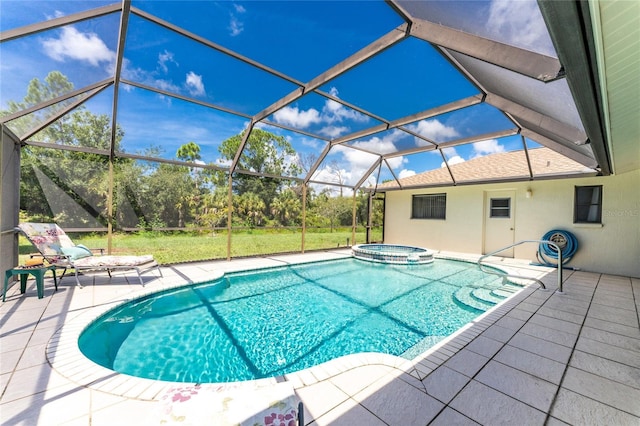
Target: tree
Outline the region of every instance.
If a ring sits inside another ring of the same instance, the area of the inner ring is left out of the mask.
[[[285,189],[274,199],[271,205],[271,212],[275,220],[277,220],[281,225],[286,226],[296,223],[301,211],[301,201],[293,190],[294,189]]]
[[[67,77],[58,71],[51,71],[45,78],[43,82],[35,78],[30,81],[27,88],[27,92],[22,102],[10,100],[7,102],[8,108],[7,110],[0,112],[0,115],[4,116],[21,111],[70,92],[74,89],[73,84],[68,81]],[[9,122],[8,127],[19,136],[21,136],[36,126],[36,125],[57,114],[74,101],[70,99],[29,114]],[[51,126],[59,126],[63,123],[59,121]]]
[[[248,192],[234,198],[235,210],[239,219],[242,220],[244,225],[253,228],[257,226],[262,226],[265,220],[265,213],[266,207],[264,202],[256,193]]]
[[[92,222],[92,226],[107,224],[108,163],[109,159],[108,155],[25,146],[22,151],[21,160],[21,209],[50,220],[56,220],[66,226],[79,227]],[[31,139],[52,144],[102,149],[107,152],[111,146],[111,121],[109,116],[92,114],[80,106],[73,111],[63,116],[36,134]],[[26,95],[22,102],[8,101],[8,111],[2,111],[3,115],[12,114],[54,98],[73,90],[73,85],[64,75],[57,71],[53,71],[45,77],[44,82],[34,79],[30,81]],[[11,121],[9,126],[17,135],[23,135],[51,117],[56,115],[74,101],[70,99]],[[116,128],[115,149],[117,150],[124,133],[121,128]],[[121,158],[116,160],[122,164],[131,163],[131,160]],[[64,193],[62,197],[54,194]],[[42,186],[47,185],[46,191]]]
[[[339,188],[339,193],[340,197],[343,197],[343,193],[344,189],[343,186],[345,182],[344,170],[340,168],[339,164],[336,160],[332,160],[328,165],[330,173],[334,178],[334,182],[340,185]]]
[[[196,219],[200,225],[208,227],[219,227],[226,226],[228,215],[228,191],[226,186],[222,187],[217,187],[212,191],[204,195],[202,209]]]
[[[178,226],[183,227],[185,224],[184,220],[186,210],[190,209],[190,215],[194,217],[198,217],[198,212],[202,207],[203,195],[201,187],[202,181],[202,168],[190,167],[186,172],[190,180],[192,180],[192,191],[188,193],[183,193],[178,202],[179,222]],[[180,146],[176,153],[177,159],[194,163],[201,160],[200,146],[194,142],[189,142]]]
[[[238,162],[238,169],[253,172],[279,176],[297,176],[300,172],[300,167],[295,161],[295,150],[285,138],[260,129],[254,128],[251,133]],[[241,195],[247,192],[252,192],[259,195],[268,207],[280,188],[286,184],[286,180],[263,176],[258,176],[236,173],[233,179],[234,190],[237,194]],[[223,141],[219,148],[222,160],[233,161],[242,141],[244,132]]]
[[[329,190],[325,190],[315,199],[313,211],[321,217],[326,218],[332,232],[336,226],[349,226],[351,223],[352,199],[349,197],[337,197],[331,196]]]
[[[307,153],[302,152],[297,154],[296,158],[296,162],[301,171],[306,175],[310,172],[313,166],[317,161],[318,157],[317,154],[310,152],[305,152]]]
[[[264,130],[254,128],[251,133],[240,158],[238,164],[238,168],[260,173],[284,176],[292,176],[300,173],[300,166],[294,161],[296,152],[290,144],[283,136],[279,136]],[[244,132],[228,139],[222,142],[219,149],[222,158],[232,161],[234,159],[244,135]]]
[[[236,211],[250,226],[256,226],[264,223],[267,215],[271,213],[271,205],[282,190],[290,186],[290,181],[272,176],[298,176],[301,172],[301,166],[297,163],[295,150],[285,138],[264,130],[253,128],[239,159],[237,167],[239,171],[249,171],[253,174],[233,173],[233,191],[239,199]],[[245,134],[241,133],[222,142],[219,148],[221,160],[233,161]],[[217,186],[223,186],[228,175],[220,171],[216,180]],[[271,176],[257,176],[252,173],[263,173]],[[257,208],[262,208],[258,215]]]
[[[146,174],[140,177],[137,187],[139,202],[145,210],[145,225],[153,227],[183,227],[193,219],[194,211],[190,203],[194,189],[192,179],[185,167],[171,164],[156,164]]]
[[[303,153],[297,153],[296,158],[296,162],[298,166],[304,175],[308,176],[313,166],[317,161],[318,157],[317,154],[311,152]],[[307,194],[307,209],[310,205],[310,202],[313,197],[314,193],[314,189],[308,184],[304,185],[301,181],[301,183],[294,185],[292,188],[298,197],[302,198],[303,190],[303,186],[306,186]]]
[[[200,146],[193,142],[189,142],[179,147],[177,151],[176,156],[178,159],[189,162],[195,162],[201,159],[200,150]]]

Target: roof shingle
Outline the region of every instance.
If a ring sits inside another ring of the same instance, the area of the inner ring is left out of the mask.
[[[520,150],[509,152],[503,152],[475,158],[449,166],[451,173],[445,167],[410,176],[399,180],[401,187],[409,187],[454,184],[451,174],[452,174],[456,182],[481,182],[495,180],[507,180],[511,178],[530,178],[525,152]],[[596,172],[548,148],[543,147],[528,150],[534,180],[537,177],[563,176],[569,174],[592,174]],[[377,189],[387,189],[400,187],[396,181],[390,181],[379,185]]]

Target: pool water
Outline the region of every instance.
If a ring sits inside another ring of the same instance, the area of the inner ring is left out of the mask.
[[[426,249],[418,247],[410,246],[397,245],[385,244],[363,244],[358,246],[359,247],[366,250],[381,252],[386,253],[416,253],[428,251]]]
[[[80,350],[96,363],[119,372],[135,376],[165,381],[208,383],[248,380],[276,376],[310,367],[343,355],[361,352],[375,352],[412,357],[432,346],[478,316],[483,311],[459,304],[452,295],[466,285],[490,285],[500,278],[480,272],[474,264],[444,260],[428,265],[386,265],[351,259],[331,261],[228,274],[218,281],[185,287],[145,297],[112,310],[97,320],[82,333],[79,342]]]

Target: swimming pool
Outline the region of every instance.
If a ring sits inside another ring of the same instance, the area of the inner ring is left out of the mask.
[[[500,278],[480,272],[474,264],[455,261],[444,261],[422,266],[386,265],[351,259],[340,260],[229,274],[217,281],[189,286],[138,299],[108,312],[93,323],[80,335],[79,346],[84,355],[98,364],[121,373],[152,379],[179,382],[211,383],[247,380],[276,376],[310,367],[344,355],[361,352],[379,352],[411,358],[443,339],[483,312],[465,305],[456,298],[461,289],[486,289],[502,285]]]

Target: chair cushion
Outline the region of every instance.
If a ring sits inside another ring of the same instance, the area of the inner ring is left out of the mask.
[[[85,268],[133,267],[139,266],[154,262],[153,255],[131,256],[126,256],[106,255],[104,256],[92,256],[79,259],[73,262],[74,266]]]
[[[40,253],[46,256],[57,255],[62,255],[62,248],[74,247],[74,244],[71,240],[61,228],[55,224],[49,223],[33,223],[27,222],[19,225],[21,230],[36,247]]]
[[[61,247],[61,250],[64,255],[69,257],[71,260],[75,260],[91,256],[93,255],[90,249],[80,244],[72,247]]]
[[[298,426],[298,405],[300,401],[289,381],[267,386],[250,381],[236,384],[231,383],[223,384],[179,384],[168,389],[160,400],[160,414],[159,425],[209,425],[213,424],[221,426]]]

